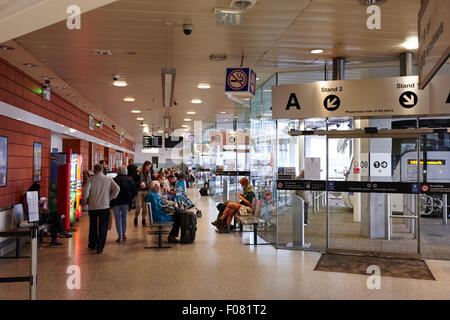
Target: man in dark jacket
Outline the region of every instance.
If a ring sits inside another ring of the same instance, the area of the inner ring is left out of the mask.
[[[124,241],[127,239],[126,234],[127,214],[131,207],[132,200],[136,197],[137,193],[136,187],[132,179],[127,176],[127,167],[123,166],[119,166],[118,171],[118,175],[113,179],[120,188],[120,191],[117,197],[111,201],[110,205],[113,210],[115,218],[118,237],[117,242]]]
[[[134,160],[133,159],[129,159],[128,161],[128,165],[127,169],[128,173],[127,175],[132,178],[134,178],[135,175],[137,170],[137,166],[134,164]]]

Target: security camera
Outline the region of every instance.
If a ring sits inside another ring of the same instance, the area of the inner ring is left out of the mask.
[[[120,75],[114,75],[113,78],[114,81],[118,81],[120,79]]]
[[[183,31],[185,35],[189,35],[191,34],[193,30],[193,26],[190,24],[184,24],[183,27]]]
[[[176,106],[180,103],[179,102],[178,100],[174,100],[173,104]]]

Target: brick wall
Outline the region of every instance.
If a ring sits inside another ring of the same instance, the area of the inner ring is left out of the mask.
[[[42,143],[42,167],[41,196],[48,198],[49,177],[51,136],[51,131],[47,129],[39,127],[6,117],[0,115],[0,136],[4,136],[8,137],[8,162],[7,183],[7,187],[0,187],[0,208],[5,208],[19,202],[21,197],[32,184],[33,162],[33,143],[36,142]]]
[[[84,171],[88,170],[89,162],[89,142],[83,140],[77,139],[63,139],[63,152],[67,152],[69,148],[72,149],[72,153],[79,154],[81,154],[83,163],[82,162],[83,171]]]
[[[86,113],[62,98],[55,93],[52,93],[50,102],[42,98],[42,94],[35,93],[39,90],[43,90],[40,83],[23,72],[10,64],[5,60],[0,57],[0,101],[4,102],[27,111],[72,128],[111,143],[121,146],[130,150],[134,150],[133,146],[133,142],[126,139],[120,144],[120,135],[112,129],[104,125],[102,129],[96,127],[93,132],[89,129],[88,124],[89,114]]]

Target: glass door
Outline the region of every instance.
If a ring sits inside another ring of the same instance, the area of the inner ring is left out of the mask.
[[[277,190],[276,194],[277,212],[277,248],[322,251],[326,248],[326,160],[326,136],[312,135],[293,135],[291,131],[311,131],[318,128],[318,123],[326,123],[318,119],[305,121],[277,121]]]
[[[450,210],[448,202],[448,198],[450,191],[450,136],[447,132],[421,135],[421,154],[420,169],[422,186],[421,184],[420,215],[421,245],[420,250],[422,257],[437,259],[443,259],[450,260],[450,226],[448,222]]]
[[[417,158],[418,159],[419,136],[386,134],[386,135],[369,134],[357,135],[350,132],[338,135],[330,132],[327,136],[327,155],[328,161],[327,183],[328,223],[328,252],[353,252],[371,254],[417,256],[419,249],[419,186]],[[345,143],[350,143],[354,146],[351,157],[345,153]],[[346,162],[344,158],[352,158],[350,163]]]

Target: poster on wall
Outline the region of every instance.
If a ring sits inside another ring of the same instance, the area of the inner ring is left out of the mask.
[[[8,149],[8,141],[7,137],[0,136],[0,187],[5,187],[7,184],[7,169]]]
[[[33,145],[33,182],[40,182],[42,179],[42,144],[40,143],[34,142]]]
[[[98,163],[98,152],[95,152],[94,161],[94,165]]]

